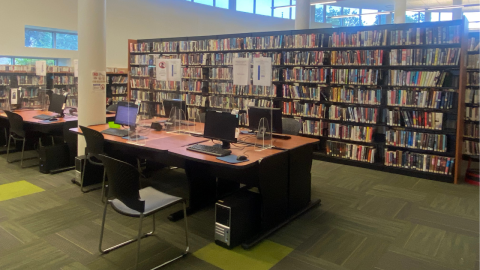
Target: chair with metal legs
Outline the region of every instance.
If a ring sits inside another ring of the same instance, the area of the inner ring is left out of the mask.
[[[98,166],[104,166],[102,160],[100,159],[100,155],[104,155],[104,138],[103,134],[97,131],[83,126],[79,126],[84,136],[86,143],[86,156],[87,160],[84,162],[82,170],[82,176],[81,191],[85,193],[94,190],[99,189],[97,188],[85,189],[84,184],[85,173],[86,165],[87,161],[92,164]],[[105,185],[106,173],[104,168],[102,184],[102,202],[104,201],[105,193]]]
[[[10,163],[21,161],[21,167],[24,168],[23,163],[24,160],[28,160],[37,158],[39,157],[33,157],[25,159],[24,156],[27,133],[24,128],[24,122],[22,116],[19,115],[10,111],[5,111],[9,122],[9,129],[7,149],[7,162]],[[22,141],[22,145],[21,158],[16,160],[9,160],[10,148],[12,138],[16,146],[17,141]],[[41,137],[39,140],[40,147],[41,145]],[[37,164],[31,166],[37,166]]]
[[[104,209],[100,238],[99,251],[104,254],[121,247],[136,241],[138,242],[135,264],[136,269],[138,269],[140,250],[140,239],[154,234],[155,228],[155,213],[168,207],[178,203],[182,203],[185,223],[186,249],[182,254],[152,269],[159,268],[185,256],[189,252],[188,233],[188,225],[186,211],[186,203],[183,198],[172,196],[157,190],[151,187],[140,189],[140,174],[135,167],[125,162],[102,155],[101,157],[106,170],[109,181],[109,186],[107,200]],[[113,209],[117,212],[123,215],[140,219],[139,226],[138,235],[136,239],[132,239],[112,247],[106,249],[102,249],[102,244],[107,208],[110,203]],[[153,228],[152,232],[146,234],[142,234],[142,226],[144,217],[153,216]]]

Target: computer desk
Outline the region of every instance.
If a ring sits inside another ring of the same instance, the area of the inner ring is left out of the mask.
[[[212,145],[214,143],[204,138],[191,135],[152,130],[148,135],[144,145],[131,144],[127,140],[117,136],[105,135],[105,152],[118,155],[120,151],[122,153],[152,160],[168,165],[184,168],[188,179],[189,191],[189,203],[188,214],[192,214],[206,206],[213,204],[217,198],[217,187],[224,180],[243,184],[252,187],[258,187],[262,200],[262,229],[260,233],[243,244],[243,248],[249,248],[257,244],[263,239],[309,209],[319,204],[320,200],[311,200],[311,177],[310,173],[312,160],[313,146],[318,140],[296,136],[289,140],[273,140],[279,147],[257,151],[253,145],[240,142],[232,146],[232,155],[247,155],[249,161],[241,163],[232,164],[219,160],[215,156],[186,150],[189,145],[199,143]],[[94,130],[101,131],[107,129],[108,124],[88,126]],[[169,218],[176,221],[184,216],[181,211],[172,214]],[[198,132],[203,124],[196,122],[196,131]],[[81,130],[73,127],[72,132],[81,134]]]

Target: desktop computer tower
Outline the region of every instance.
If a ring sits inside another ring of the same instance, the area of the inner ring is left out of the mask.
[[[245,241],[259,231],[261,223],[260,214],[261,216],[261,205],[260,194],[243,189],[221,200],[218,200],[215,206],[215,243],[220,246],[231,249]]]
[[[102,166],[92,164],[87,160],[85,155],[81,155],[83,156],[79,156],[75,157],[75,178],[74,180],[79,184],[83,183],[82,182],[82,173],[83,167],[85,162],[87,162],[85,169],[85,182],[83,186],[85,187],[91,185],[102,183],[103,179],[103,173],[104,167]]]
[[[39,148],[39,172],[46,174],[59,169],[71,167],[69,156],[70,154],[69,149],[67,144],[59,144],[57,145],[47,146]]]

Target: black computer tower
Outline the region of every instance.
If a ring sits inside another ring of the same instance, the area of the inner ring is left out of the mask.
[[[82,184],[82,172],[84,167],[84,163],[86,162],[85,171],[85,176],[83,186],[86,187],[91,185],[100,184],[102,183],[103,179],[104,167],[102,166],[93,164],[88,161],[85,155],[75,157],[75,180],[78,184]]]
[[[220,246],[230,249],[240,244],[256,234],[260,229],[261,205],[260,194],[243,189],[217,202],[215,206],[215,243]]]
[[[70,162],[70,157],[69,159],[70,154],[69,149],[67,144],[56,144],[58,145],[47,146],[39,148],[39,171],[46,174],[56,170],[65,168],[73,166]]]

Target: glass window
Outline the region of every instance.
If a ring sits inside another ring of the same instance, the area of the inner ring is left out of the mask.
[[[53,33],[51,32],[34,30],[30,29],[25,29],[25,47],[47,48],[53,48]]]
[[[14,60],[14,64],[17,65],[34,65],[37,61],[44,60],[45,60],[47,65],[55,65],[55,60],[51,59],[46,59],[28,58],[15,58]]]
[[[440,12],[431,12],[431,20],[432,22],[439,21],[440,19]]]
[[[256,14],[271,16],[272,14],[272,1],[270,0],[256,0],[256,8],[255,10]],[[237,2],[238,4],[238,1]]]
[[[443,21],[448,21],[452,20],[452,12],[440,12],[440,20]]]
[[[406,17],[405,22],[408,23],[414,23],[418,22],[418,12],[406,11]]]
[[[342,8],[337,6],[333,6],[327,5],[326,8],[326,21],[327,23],[331,23],[334,26],[341,26],[341,19],[336,18],[334,19],[333,19],[329,17],[341,15],[341,10]]]
[[[216,0],[215,3],[215,5],[216,7],[228,9],[229,7],[229,0]]]
[[[194,0],[194,2],[207,5],[213,6],[213,0]]]
[[[11,65],[12,63],[12,58],[8,57],[0,57],[0,65]]]
[[[362,23],[362,25],[368,26],[371,25],[379,25],[380,23],[380,15],[362,15],[361,17]],[[377,13],[378,11],[379,10],[367,9],[363,9],[361,10],[362,14]],[[384,20],[386,20],[385,18]]]
[[[55,39],[56,49],[73,50],[78,50],[78,36],[79,35],[75,34],[56,33]]]
[[[349,17],[343,18],[343,25],[346,26],[359,26],[360,24],[360,20],[359,16],[354,16],[356,17]],[[360,14],[360,10],[356,8],[350,8],[344,7],[343,10],[343,15],[349,15],[356,14]]]
[[[317,4],[316,6],[315,4],[315,22],[323,22],[323,18],[324,18],[323,14],[324,10],[324,5]]]
[[[274,17],[287,18],[287,19],[290,18],[290,7],[286,8],[280,8],[274,9]],[[274,0],[274,7],[284,6],[288,6],[291,5],[290,2],[290,0]]]
[[[480,12],[464,12],[463,14],[468,20],[470,22],[468,27],[474,29],[480,28],[480,22],[479,24],[480,18]]]
[[[294,21],[296,14],[296,7],[292,7],[291,12],[291,19],[293,19]]]
[[[425,22],[425,12],[419,12],[419,18],[418,22]]]
[[[236,10],[239,11],[251,13],[253,13],[253,6],[254,0],[241,0],[236,2]]]

